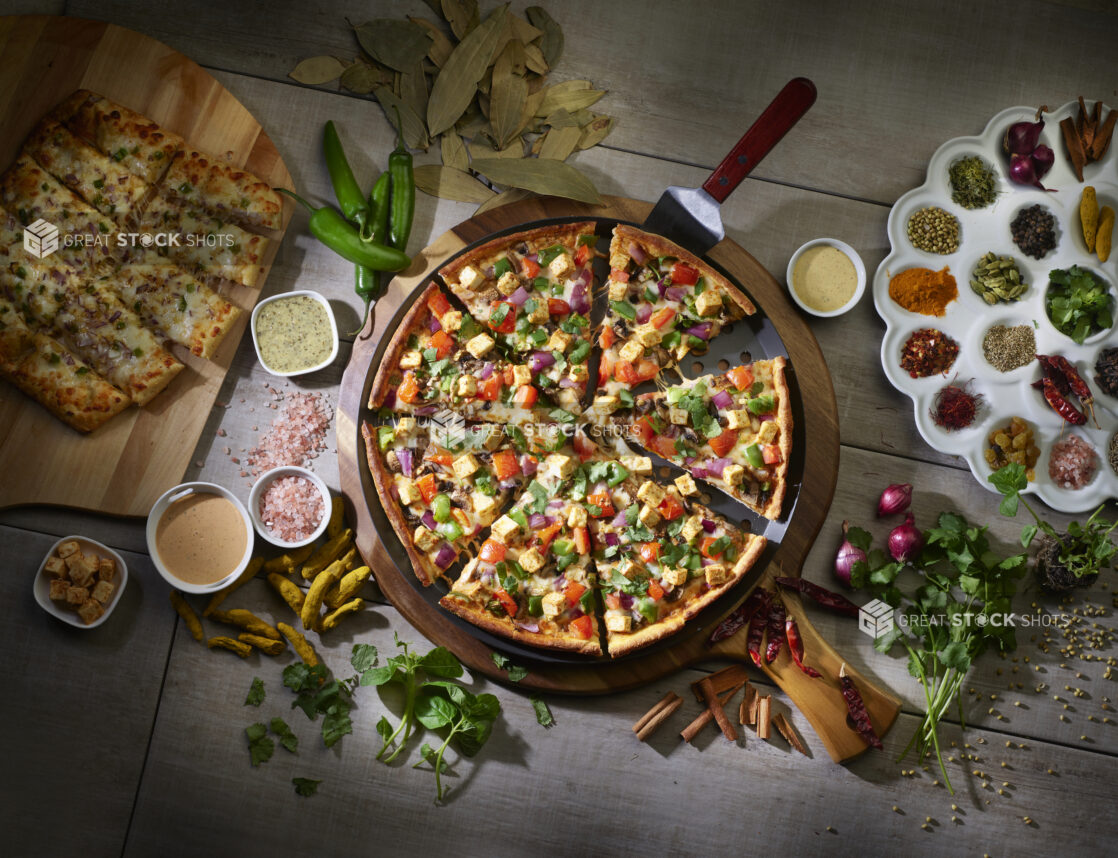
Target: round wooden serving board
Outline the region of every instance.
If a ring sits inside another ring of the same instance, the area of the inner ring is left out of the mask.
[[[551,198],[528,199],[485,212],[454,227],[414,257],[412,267],[393,279],[364,332],[357,339],[342,381],[337,419],[338,448],[342,490],[356,525],[358,550],[374,570],[379,588],[407,620],[431,641],[449,648],[469,667],[501,682],[507,679],[489,657],[494,645],[420,593],[409,568],[399,568],[379,536],[372,512],[383,518],[366,462],[360,427],[371,383],[390,330],[401,310],[444,262],[459,251],[497,232],[549,218],[600,218],[641,224],[651,209],[650,203],[608,196],[600,207]],[[773,589],[772,577],[797,574],[828,512],[837,479],[839,440],[836,404],[830,375],[814,336],[777,282],[749,253],[727,238],[706,255],[734,277],[773,325],[784,343],[802,402],[802,448],[795,453],[803,458],[803,482],[783,534],[767,565],[756,570],[734,599],[719,606],[723,615],[739,605],[757,583]],[[743,631],[711,648],[705,644],[713,625],[707,624],[689,634],[686,629],[665,645],[615,661],[540,657],[524,663],[530,673],[518,685],[543,691],[588,694],[607,693],[637,687],[699,662],[717,659],[748,661]],[[810,679],[791,662],[786,646],[777,660],[762,669],[806,715],[835,761],[848,759],[864,751],[867,746],[847,722],[847,711],[837,685],[842,659],[813,629],[796,594],[784,593],[786,606],[798,622],[809,662],[823,673],[823,679]],[[885,733],[897,715],[900,702],[847,667],[862,693],[878,733]]]
[[[141,113],[181,136],[200,150],[219,157],[231,152],[231,161],[277,187],[292,187],[292,180],[272,141],[247,109],[199,65],[159,41],[105,22],[51,16],[13,16],[0,18],[0,171],[14,162],[25,138],[40,118],[77,89],[87,88]],[[156,498],[181,480],[239,344],[283,235],[274,233],[264,258],[264,270],[254,288],[226,283],[222,293],[245,311],[229,332],[212,360],[204,360],[175,345],[171,350],[187,367],[147,406],[130,408],[87,437],[75,432],[7,383],[0,384],[0,508],[32,503],[60,505],[122,515],[146,516]],[[286,200],[282,225],[286,229],[294,204]]]

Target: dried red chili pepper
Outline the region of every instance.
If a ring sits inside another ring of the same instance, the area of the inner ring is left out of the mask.
[[[708,639],[707,644],[708,646],[730,637],[736,633],[742,628],[748,625],[753,616],[763,605],[762,595],[764,591],[756,590],[748,598],[745,602],[729,615],[717,626]]]
[[[1084,425],[1087,420],[1086,416],[1073,405],[1058,388],[1057,383],[1051,378],[1046,376],[1031,385],[1041,391],[1045,400],[1049,405],[1059,416],[1072,425]]]
[[[761,606],[751,617],[748,631],[747,648],[750,656],[756,666],[761,667],[762,663],[761,646],[771,605],[771,597],[766,591],[760,591]]]
[[[860,610],[858,606],[842,595],[802,578],[778,577],[774,582],[779,586],[797,591],[809,597],[819,604],[846,615],[857,617]]]
[[[849,714],[858,732],[869,746],[879,749],[883,749],[883,744],[875,732],[863,699],[852,679],[845,672],[845,664],[843,663],[839,677],[841,692],[847,706]]]
[[[1036,355],[1044,371],[1046,377],[1051,378],[1061,392],[1066,396],[1069,392],[1075,395],[1088,411],[1095,423],[1096,428],[1099,424],[1093,410],[1093,395],[1088,385],[1071,362],[1065,357],[1061,355]]]
[[[776,660],[785,641],[785,626],[786,612],[783,602],[777,597],[771,606],[767,621],[768,639],[765,654],[765,662],[770,664]]]
[[[821,678],[821,673],[813,667],[807,665],[803,662],[804,648],[795,619],[789,614],[785,621],[785,636],[788,642],[790,652],[794,662],[802,672],[814,678]]]

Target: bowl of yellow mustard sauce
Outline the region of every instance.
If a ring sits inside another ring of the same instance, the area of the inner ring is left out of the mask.
[[[820,238],[805,243],[791,257],[787,270],[787,283],[791,296],[797,305],[806,312],[817,317],[830,317],[844,314],[858,302],[865,292],[867,280],[866,269],[860,256],[849,244],[833,238]]]
[[[258,359],[265,370],[276,376],[287,377],[314,372],[332,364],[339,351],[339,337],[335,318],[328,302],[321,294],[311,290],[295,290],[270,297],[258,303],[252,312],[251,323],[252,336]]]

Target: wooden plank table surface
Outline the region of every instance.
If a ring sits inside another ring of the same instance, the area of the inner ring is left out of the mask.
[[[437,850],[466,855],[516,855],[551,847],[565,854],[754,854],[1105,855],[1118,837],[1111,793],[1118,753],[1115,573],[1063,601],[1026,586],[1013,605],[1021,613],[1041,611],[1093,630],[1099,648],[1042,652],[1043,631],[1019,628],[1016,654],[982,656],[965,683],[965,733],[953,710],[943,729],[955,795],[949,796],[934,763],[896,759],[917,726],[924,699],[901,658],[879,654],[853,624],[810,608],[814,624],[857,669],[905,701],[884,748],[841,766],[832,763],[808,724],[774,688],[774,702],[804,736],[810,758],[754,736],[732,746],[712,728],[689,746],[677,734],[699,711],[688,686],[717,662],[608,698],[548,697],[556,726],[539,727],[527,694],[477,678],[471,687],[496,693],[504,711],[480,756],[453,762],[448,800],[436,807],[431,772],[414,769],[420,742],[390,767],[376,761],[378,718],[398,719],[400,700],[367,687],[357,691],[353,734],[327,750],[281,684],[280,660],[207,651],[192,639],[170,608],[167,587],[146,558],[142,522],[33,507],[0,512],[6,615],[0,633],[6,666],[3,801],[6,855],[412,855]],[[928,158],[947,138],[978,133],[993,114],[1014,104],[1061,104],[1079,95],[1118,104],[1112,59],[1118,39],[1118,12],[1108,0],[903,3],[897,2],[555,0],[543,4],[563,27],[567,47],[552,79],[587,78],[610,93],[594,108],[617,118],[605,144],[574,157],[603,193],[654,201],[666,185],[697,186],[786,80],[804,74],[818,86],[818,103],[722,208],[727,232],[781,281],[790,254],[805,240],[828,234],[856,247],[871,272],[887,253],[886,218],[893,200],[922,181]],[[203,65],[261,121],[305,196],[330,198],[320,147],[323,122],[337,120],[360,182],[369,183],[393,146],[393,133],[376,103],[325,87],[302,87],[285,76],[302,57],[354,53],[348,21],[431,14],[423,2],[128,3],[121,0],[18,0],[0,5],[1,12],[63,14],[111,21],[161,40]],[[835,379],[842,443],[839,483],[828,520],[802,571],[826,585],[843,518],[888,532],[872,520],[877,494],[887,483],[913,482],[917,519],[925,527],[945,508],[987,525],[999,551],[1011,552],[1021,523],[999,517],[995,497],[977,484],[961,460],[929,450],[914,429],[909,402],[883,378],[877,351],[884,328],[868,298],[843,318],[810,321]],[[285,393],[314,390],[335,404],[350,342],[329,369],[299,381],[282,382],[262,372],[245,338],[183,478],[214,481],[248,496],[240,460],[269,426]],[[34,603],[30,581],[56,536],[72,533],[94,537],[124,552],[131,578],[118,611],[98,630],[78,631],[51,619]],[[350,266],[312,240],[301,212],[290,226],[265,292],[311,287],[328,296],[345,331],[359,319]],[[318,646],[337,676],[346,676],[352,643],[369,642],[391,655],[394,635],[425,648],[427,643],[369,586],[370,608]],[[296,756],[281,750],[260,768],[250,767],[243,728],[279,714],[302,740]],[[472,213],[474,206],[419,195],[412,245],[420,248]],[[648,743],[637,742],[630,725],[669,690],[686,698],[682,709]],[[282,607],[259,579],[234,596],[236,604],[280,620]],[[338,489],[333,436],[312,468]],[[263,678],[268,696],[260,710],[241,705],[253,677]],[[295,796],[291,777],[322,779],[316,796]]]

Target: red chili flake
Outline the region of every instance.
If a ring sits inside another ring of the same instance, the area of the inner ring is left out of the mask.
[[[901,368],[907,371],[912,378],[921,378],[936,374],[946,374],[955,361],[959,351],[958,343],[938,329],[926,328],[914,331],[903,346],[900,363]]]
[[[971,392],[969,381],[961,385],[950,384],[943,387],[937,392],[930,414],[936,425],[949,431],[961,430],[973,424],[983,395]]]

